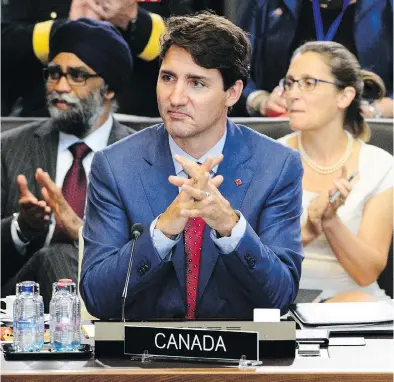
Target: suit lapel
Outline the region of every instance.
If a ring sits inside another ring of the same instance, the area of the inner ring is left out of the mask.
[[[240,210],[244,197],[252,179],[254,172],[249,165],[249,159],[251,156],[250,145],[246,142],[241,129],[228,119],[227,126],[227,135],[225,145],[223,151],[224,158],[218,169],[217,174],[224,176],[224,181],[219,189],[224,198],[228,200],[234,210]],[[206,227],[204,233],[204,239],[201,257],[198,292],[198,302],[203,294],[216,264],[219,255],[213,242],[210,237],[211,227]]]
[[[48,173],[51,178],[55,181],[56,177],[57,156],[59,139],[59,133],[50,120],[46,122],[36,131],[35,136],[36,142],[34,146],[34,152],[32,156],[33,169],[41,168]],[[34,191],[37,196],[41,196],[41,186],[33,178],[30,183],[34,185]],[[35,170],[32,176],[34,177]]]
[[[251,149],[251,145],[246,141],[240,128],[228,119],[227,128],[227,133],[226,142],[223,151],[224,159],[219,166],[217,175],[223,175],[224,181],[219,189],[222,195],[230,202],[233,209],[239,209],[247,189],[253,176],[253,171],[249,168],[250,166],[249,160],[252,154]]]
[[[142,149],[143,150],[143,159],[148,163],[147,171],[141,174],[141,181],[144,186],[147,198],[153,214],[156,217],[164,212],[167,207],[171,204],[178,194],[178,189],[169,183],[168,178],[171,175],[175,175],[175,171],[168,140],[168,135],[163,125],[159,125],[157,128],[155,140],[152,144]]]
[[[152,211],[153,216],[156,217],[164,212],[169,205],[174,201],[178,194],[178,189],[169,183],[168,178],[171,175],[175,175],[175,170],[168,141],[168,134],[162,123],[155,133],[154,144],[148,146],[144,152],[143,157],[149,166],[146,172],[141,173],[141,181],[144,187],[148,201]],[[184,295],[185,293],[185,261],[183,239],[183,235],[178,244],[174,247],[172,255],[172,261],[179,283]]]

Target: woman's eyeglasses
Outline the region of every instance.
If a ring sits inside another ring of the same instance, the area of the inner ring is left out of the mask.
[[[43,69],[43,72],[45,80],[50,83],[58,83],[63,76],[65,76],[70,86],[84,86],[89,78],[101,77],[97,74],[91,74],[86,72],[79,69],[72,68],[68,68],[67,72],[63,72],[60,67],[49,67]]]
[[[343,88],[343,85],[342,85],[337,82],[333,82],[319,79],[311,77],[304,77],[297,80],[296,80],[292,78],[284,78],[280,80],[280,87],[286,91],[287,91],[291,90],[295,82],[298,86],[301,91],[310,91],[314,90],[317,84],[320,83],[324,83],[331,84],[339,88]]]

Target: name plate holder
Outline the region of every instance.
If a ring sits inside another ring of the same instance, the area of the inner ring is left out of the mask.
[[[262,365],[262,363],[259,359],[259,333],[246,331],[214,330],[210,330],[198,328],[178,328],[170,327],[140,326],[126,325],[124,328],[124,354],[130,356],[132,360],[141,360],[142,364],[154,360],[191,361],[206,363],[226,363],[234,364],[238,363],[238,367],[243,370]]]

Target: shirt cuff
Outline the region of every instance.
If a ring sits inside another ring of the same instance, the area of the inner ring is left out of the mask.
[[[240,241],[244,235],[246,230],[246,220],[240,211],[236,211],[240,218],[239,220],[233,228],[230,236],[218,238],[215,230],[211,230],[210,234],[211,238],[222,254],[229,254],[233,252],[237,247]]]
[[[48,247],[51,242],[54,234],[56,223],[56,221],[53,214],[52,215],[51,219],[51,223],[49,226],[47,235],[45,240],[44,247]]]
[[[25,255],[26,253],[26,249],[30,242],[23,242],[19,237],[17,233],[17,230],[15,221],[13,218],[11,225],[11,236],[14,244],[17,250],[21,255]],[[16,220],[19,215],[18,213],[15,218],[16,218]]]
[[[13,220],[11,224],[11,236],[14,244],[17,250],[22,256],[26,254],[26,252],[27,248],[30,243],[30,241],[26,243],[21,240],[20,239],[17,232],[16,225],[15,221]],[[43,247],[48,247],[52,239],[54,233],[55,225],[54,219],[52,216],[52,222],[49,226],[48,232],[44,243]],[[17,220],[19,213],[15,215]]]
[[[261,94],[266,93],[264,90],[258,90],[251,92],[247,98],[246,102],[246,106],[248,114],[251,116],[255,116],[258,114],[251,106],[255,98]]]
[[[158,229],[155,228],[158,220],[161,215],[154,219],[150,226],[150,234],[152,241],[153,245],[161,259],[164,261],[170,261],[172,253],[172,248],[177,244],[180,239],[181,235],[179,233],[174,240],[169,238],[163,233]]]

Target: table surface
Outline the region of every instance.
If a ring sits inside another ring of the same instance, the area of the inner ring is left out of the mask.
[[[51,361],[6,361],[1,354],[1,369],[2,381],[64,381],[69,380],[86,381],[90,380],[99,381],[149,381],[183,381],[187,378],[191,381],[208,381],[213,382],[225,379],[227,381],[252,381],[256,380],[279,381],[308,381],[323,380],[340,382],[345,381],[357,382],[362,381],[392,381],[394,373],[394,340],[390,338],[365,338],[366,346],[330,346],[322,351],[320,357],[301,357],[297,356],[293,359],[263,360],[263,366],[248,370],[239,370],[237,366],[220,367],[216,365],[154,361],[143,363],[135,361],[117,360]]]

